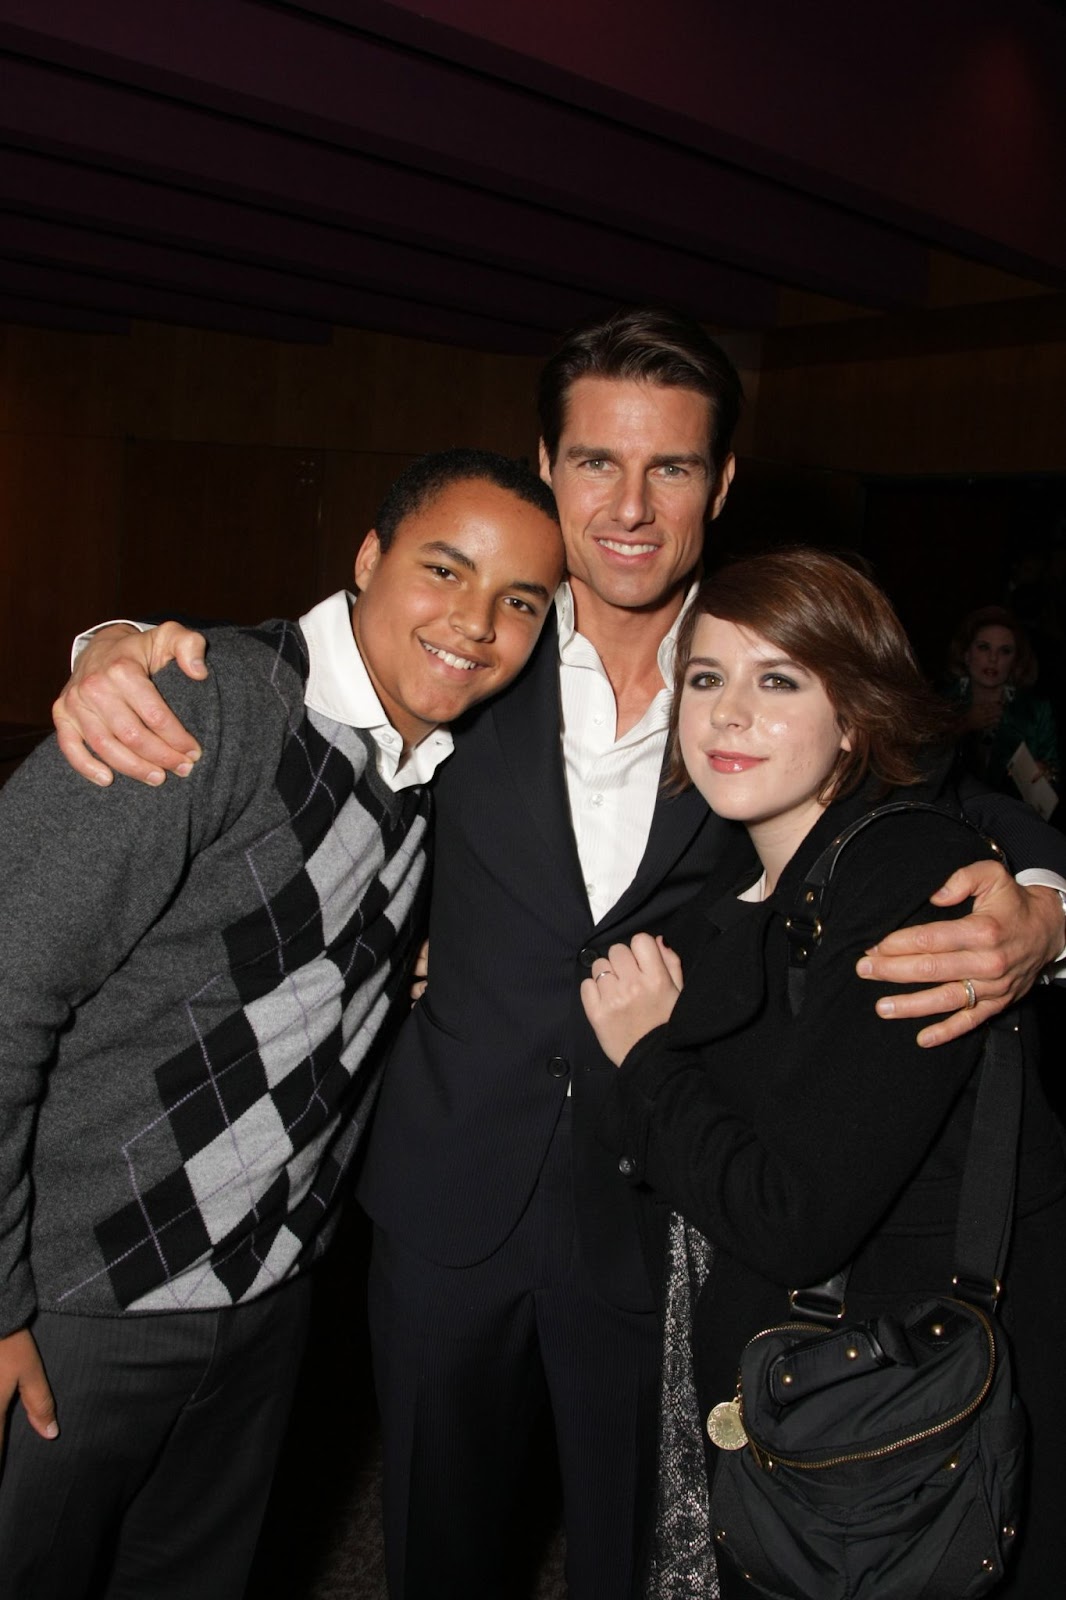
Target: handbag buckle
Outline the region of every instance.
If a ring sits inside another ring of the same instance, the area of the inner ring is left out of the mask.
[[[952,1286],[958,1299],[970,1304],[976,1305],[991,1315],[995,1311],[1002,1291],[1000,1279],[971,1279],[959,1274],[952,1276]]]
[[[827,1325],[841,1321],[846,1313],[846,1305],[841,1293],[842,1285],[838,1280],[829,1279],[825,1283],[789,1291],[789,1305],[793,1317],[800,1317]]]

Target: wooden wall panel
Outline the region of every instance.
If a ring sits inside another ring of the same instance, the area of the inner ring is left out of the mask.
[[[319,449],[361,448],[367,445],[375,402],[369,378],[374,341],[381,336],[365,333],[337,330],[329,347],[287,346],[280,350],[272,437],[278,442],[313,445]]]
[[[39,435],[0,434],[0,638],[4,647],[0,677],[0,721],[39,723],[48,717],[51,700],[66,677],[70,637],[91,621],[114,614],[117,597],[116,531],[120,515],[122,484],[122,450],[119,440]]]
[[[499,356],[373,333],[338,329],[330,345],[307,346],[138,322],[127,337],[74,334],[0,324],[0,431],[58,432],[223,443],[268,444],[314,448],[361,449],[413,454],[457,444],[476,444],[514,455],[535,455],[537,430],[533,397],[540,362],[532,358]]]
[[[1061,472],[1066,470],[1066,431],[1061,424],[1066,402],[1066,343],[1047,343],[888,360],[844,362],[766,369],[760,377],[755,453],[767,458],[870,474]]]
[[[168,331],[173,343],[173,428],[169,436],[179,439],[221,441],[246,444],[291,442],[279,438],[276,430],[278,375],[284,346],[267,340],[184,329]]]
[[[126,431],[126,408],[134,352],[131,340],[117,337],[54,331],[0,324],[0,433],[117,437]]]
[[[319,554],[316,588],[319,595],[324,596],[339,588],[352,588],[354,557],[365,535],[374,525],[377,509],[391,482],[415,457],[354,452],[332,451],[325,454],[322,483]]]
[[[321,458],[313,452],[267,446],[192,444],[129,440],[125,451],[125,491],[120,546],[119,606],[123,614],[138,616],[181,613],[250,624],[269,616],[296,615],[315,601]]]
[[[373,400],[365,446],[373,451],[415,453],[472,444],[535,460],[537,436],[533,391],[540,362],[521,358],[497,357],[444,346],[378,336],[373,340],[367,378]]]

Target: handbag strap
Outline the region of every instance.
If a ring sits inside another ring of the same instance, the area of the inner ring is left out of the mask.
[[[924,812],[947,818],[970,830],[1003,861],[1005,857],[1001,848],[982,833],[965,817],[925,802],[897,801],[875,807],[854,821],[837,835],[815,860],[797,891],[791,912],[786,921],[789,953],[788,994],[793,1015],[799,1011],[805,988],[807,962],[820,941],[822,930],[822,911],[826,895],[841,855],[854,838],[874,822],[887,816],[911,812]]]
[[[1023,1092],[1022,1056],[1019,1015],[1014,1007],[985,1023],[974,1114],[961,1185],[954,1251],[953,1289],[957,1296],[991,1313],[998,1299],[1010,1240]],[[808,961],[822,938],[825,899],[841,854],[854,837],[879,818],[904,812],[923,811],[946,817],[978,833],[967,819],[923,802],[899,801],[876,807],[841,831],[815,861],[799,888],[786,927],[789,950],[788,995],[793,1016],[798,1013],[804,996]],[[792,1315],[825,1323],[841,1320],[851,1266],[850,1262],[824,1282],[791,1292]],[[1003,852],[991,841],[986,841],[1002,860]]]
[[[960,1192],[955,1241],[953,1283],[957,1296],[990,1312],[995,1309],[1004,1275],[1013,1218],[1018,1147],[1024,1090],[1020,1013],[1013,1006],[984,1024],[985,1035],[975,1109]]]

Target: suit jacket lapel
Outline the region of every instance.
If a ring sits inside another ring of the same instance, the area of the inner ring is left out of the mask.
[[[510,689],[488,708],[512,780],[517,801],[544,842],[550,865],[546,865],[545,882],[555,894],[565,885],[584,906],[587,917],[587,902],[566,791],[561,745],[560,700],[557,633],[554,614],[546,622],[543,635],[526,670]]]
[[[557,619],[551,614],[530,663],[514,685],[487,708],[517,796],[530,825],[537,830],[546,848],[545,882],[553,894],[570,896],[568,915],[579,908],[587,920],[588,902],[571,819],[562,754]],[[732,828],[711,814],[699,792],[692,788],[669,798],[658,792],[645,851],[633,881],[598,926],[607,928],[644,903],[689,848],[701,827],[713,828],[722,834],[721,859],[731,864],[722,888],[734,875],[732,861],[739,850],[741,867],[751,848],[735,842]]]
[[[656,799],[648,841],[635,877],[616,905],[607,913],[601,926],[623,920],[630,910],[642,904],[667,875],[678,859],[689,847],[695,835],[703,825],[714,825],[705,800],[695,789],[689,789],[668,799],[660,791]]]

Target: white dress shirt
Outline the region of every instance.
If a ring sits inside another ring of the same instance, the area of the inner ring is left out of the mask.
[[[663,682],[640,721],[620,738],[616,738],[617,709],[614,693],[596,648],[575,629],[573,596],[565,582],[556,594],[560,663],[562,747],[571,818],[592,917],[597,923],[620,898],[633,879],[645,851],[662,770],[669,721],[677,630],[696,592],[693,586],[677,619],[660,644],[657,659]]]
[[[452,735],[445,727],[436,728],[412,748],[402,767],[403,740],[386,717],[354,638],[351,621],[351,607],[355,596],[339,590],[299,619],[309,648],[310,663],[305,698],[307,707],[335,721],[368,731],[377,748],[377,765],[380,776],[394,792],[429,781],[439,764],[453,751]]]

